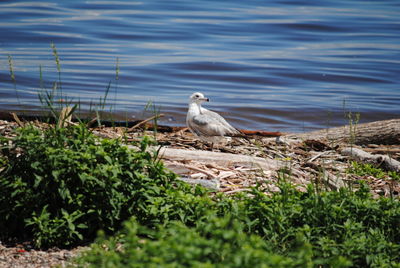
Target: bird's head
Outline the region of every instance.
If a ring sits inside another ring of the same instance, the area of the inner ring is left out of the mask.
[[[190,103],[197,103],[199,104],[205,101],[207,101],[208,103],[209,99],[207,98],[205,98],[203,94],[199,92],[195,92],[197,93],[193,93],[190,97]]]

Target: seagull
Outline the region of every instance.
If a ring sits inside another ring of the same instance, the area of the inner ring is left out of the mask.
[[[189,108],[187,113],[186,122],[187,126],[191,132],[200,138],[201,140],[212,143],[212,148],[214,143],[219,142],[223,139],[223,136],[234,136],[240,134],[240,131],[235,128],[228,123],[222,116],[217,113],[201,107],[201,103],[210,101],[209,99],[204,97],[203,93],[197,92],[191,95],[189,99]]]

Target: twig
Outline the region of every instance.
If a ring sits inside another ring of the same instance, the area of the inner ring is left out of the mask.
[[[94,123],[97,121],[97,117],[95,117],[87,123],[86,126],[88,128]]]
[[[72,114],[71,112],[73,108],[71,107],[66,107],[62,109],[59,117],[57,125],[59,129],[60,128],[64,127],[66,124],[70,124],[77,125],[72,122]]]
[[[207,171],[196,167],[183,164],[177,163],[175,164],[178,165],[179,165],[188,169],[194,170],[205,174],[210,177],[214,179],[218,178],[218,176],[216,176],[213,174]]]
[[[135,129],[148,122],[154,119],[159,118],[164,116],[164,114],[160,114],[152,116],[151,117],[144,120],[138,123],[127,130],[127,132],[131,132]]]
[[[230,190],[223,192],[226,194],[233,194],[239,192],[247,191],[251,191],[251,189],[247,188],[240,188],[238,189]]]
[[[283,135],[283,133],[279,132],[270,132],[258,130],[248,130],[240,129],[240,132],[246,135],[252,135],[268,137],[278,137]],[[239,136],[240,138],[240,135]]]
[[[15,121],[20,127],[24,127],[24,123],[22,123],[22,122],[17,115],[17,114],[12,112],[11,114],[13,117]]]
[[[323,152],[318,154],[310,159],[308,162],[312,162],[318,158],[332,151],[325,151]]]
[[[229,171],[223,171],[225,172],[221,172],[218,176],[219,179],[224,179],[228,178],[232,176],[236,176],[237,174],[235,172]]]

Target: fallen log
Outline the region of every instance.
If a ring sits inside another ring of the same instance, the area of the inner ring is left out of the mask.
[[[288,162],[277,160],[238,154],[227,153],[207,151],[179,149],[173,148],[162,147],[159,151],[159,158],[166,159],[174,161],[191,161],[191,160],[203,163],[214,163],[223,166],[242,166],[252,168],[258,168],[261,170],[277,170],[288,166]],[[131,148],[136,148],[133,146],[129,145],[127,146]]]
[[[355,160],[358,161],[371,164],[375,166],[389,171],[393,171],[400,172],[400,162],[385,155],[373,155],[360,149],[356,148],[345,148],[340,152],[344,155],[349,156]]]
[[[348,125],[320,130],[304,133],[287,134],[283,138],[292,139],[296,139],[307,140],[311,139],[316,140],[327,140],[333,142],[338,142],[360,144],[400,144],[400,119],[394,119],[390,120],[386,120],[354,125],[351,127]]]
[[[262,170],[276,170],[287,166],[287,163],[277,160],[270,159],[266,159],[259,157],[255,157],[246,155],[242,155],[227,153],[193,150],[189,150],[170,148],[163,147],[158,154],[164,159],[181,161],[184,160],[194,160],[199,162],[208,163],[215,163],[222,166],[243,166],[253,168],[259,168]]]

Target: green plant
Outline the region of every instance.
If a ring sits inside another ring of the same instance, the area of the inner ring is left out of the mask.
[[[295,238],[301,233],[313,247],[314,258],[315,263],[331,265],[337,261],[339,256],[344,257],[358,267],[373,266],[379,267],[386,263],[393,263],[400,261],[397,255],[400,253],[400,235],[397,231],[400,227],[400,206],[398,201],[392,201],[386,198],[375,200],[371,197],[368,187],[362,184],[360,189],[356,193],[344,188],[337,192],[317,192],[311,185],[305,193],[297,191],[291,186],[284,183],[281,187],[281,193],[269,197],[259,191],[253,191],[254,198],[245,198],[245,210],[250,224],[249,229],[271,242],[277,252],[285,253],[292,250],[295,245]]]
[[[64,121],[73,114],[76,109],[81,106],[78,104],[72,105],[73,101],[72,99],[68,99],[67,96],[63,96],[61,78],[61,65],[60,60],[55,44],[51,43],[52,50],[55,61],[58,74],[58,81],[55,81],[51,90],[44,87],[43,74],[41,64],[39,67],[39,83],[40,89],[38,92],[38,98],[42,105],[43,110],[48,111],[49,115],[48,121],[50,121],[50,118],[54,118],[57,123],[56,126],[65,123],[63,122],[58,122],[59,120]],[[61,116],[63,112],[63,109],[67,109],[68,113]]]
[[[49,122],[53,122],[51,119],[59,120],[60,114],[64,108],[72,107],[73,111],[79,110],[80,115],[81,103],[79,98],[77,101],[65,94],[64,96],[61,75],[61,62],[58,51],[55,44],[51,43],[50,45],[55,62],[58,76],[58,80],[53,82],[53,85],[51,89],[46,88],[44,84],[42,66],[39,66],[39,84],[38,97],[42,105],[42,109],[49,112]],[[108,106],[107,101],[111,88],[111,79],[105,88],[104,95],[96,102],[90,101],[88,110],[86,116],[96,116],[98,125],[101,125],[102,116],[105,116],[105,108]],[[116,107],[118,85],[120,69],[119,60],[120,59],[116,58],[115,75],[114,106],[109,104],[110,112]],[[12,59],[9,55],[10,74],[14,84],[15,89],[16,88],[15,77],[13,70]],[[75,113],[75,117],[80,121],[79,116]],[[17,96],[18,98],[18,92],[16,89]]]
[[[346,100],[343,100],[343,108],[345,119],[347,119],[349,127],[349,142],[352,147],[354,145],[356,141],[357,131],[357,127],[360,120],[360,113],[354,113],[351,111],[346,111]]]
[[[367,187],[363,186],[356,193],[346,189],[335,192],[317,192],[311,185],[306,192],[299,192],[289,183],[283,180],[280,185],[281,192],[266,195],[262,188],[254,188],[250,195],[240,194],[230,197],[219,194],[212,198],[200,191],[181,188],[177,190],[172,189],[165,199],[159,199],[148,206],[150,210],[149,219],[157,215],[160,223],[135,219],[127,221],[123,230],[119,235],[107,238],[101,234],[99,241],[76,262],[86,267],[137,267],[142,264],[148,267],[291,267],[312,267],[316,266],[339,267],[366,267],[399,266],[400,257],[400,236],[398,232],[400,225],[400,203],[392,199],[383,198],[378,200],[372,198]]]
[[[354,162],[351,162],[349,167],[346,173],[353,174],[364,177],[367,180],[369,180],[371,176],[378,179],[385,180],[388,182],[390,197],[393,198],[395,194],[393,194],[395,190],[393,186],[395,185],[396,181],[400,181],[400,175],[398,172],[394,171],[386,171],[380,168],[378,168],[371,164],[360,163],[356,162],[352,161]],[[352,183],[358,183],[359,181],[357,180]]]
[[[54,43],[52,42],[50,45],[52,49],[53,54],[56,64],[56,66],[58,74],[58,81],[60,89],[60,98],[62,98],[62,94],[61,71],[61,65],[59,57],[57,50],[57,49]]]
[[[355,162],[353,162],[355,161],[351,162],[350,168],[348,169],[348,173],[349,173],[361,176],[372,176],[379,179],[387,179],[400,180],[400,174],[394,171],[385,171],[379,168],[374,167],[372,164],[367,164]]]
[[[102,235],[97,244],[93,245],[91,251],[86,252],[77,262],[78,266],[87,267],[299,267],[311,267],[311,253],[310,246],[302,242],[296,254],[289,256],[278,255],[270,251],[267,243],[257,235],[247,235],[243,230],[243,225],[231,217],[218,217],[214,216],[196,227],[188,227],[179,222],[172,222],[167,226],[159,226],[151,229],[139,224],[133,219],[125,223],[125,227],[119,237],[107,239]]]
[[[160,117],[160,113],[161,107],[157,106],[156,105],[156,104],[151,101],[148,101],[144,109],[144,115],[146,112],[150,112],[152,114],[153,122],[153,135],[154,139],[156,139],[157,133],[158,120]]]
[[[2,137],[1,152],[3,165],[0,169],[0,232],[1,236],[32,237],[38,247],[57,246],[68,246],[93,237],[100,228],[111,234],[118,229],[122,221],[134,215],[143,220],[147,218],[147,206],[157,198],[166,195],[167,191],[173,187],[175,175],[165,170],[155,154],[146,150],[152,140],[144,136],[137,151],[131,150],[121,144],[119,140],[98,139],[83,126],[75,126],[67,128],[52,128],[42,131],[32,126],[18,130],[18,137],[9,140]]]
[[[350,145],[354,145],[356,140],[357,130],[357,126],[359,122],[360,118],[360,113],[355,113],[354,116],[352,112],[348,112],[347,115],[348,120],[349,124],[349,139]]]
[[[114,108],[116,107],[117,99],[118,86],[119,78],[120,68],[119,59],[117,56],[116,60],[115,69],[115,82],[114,99]]]

